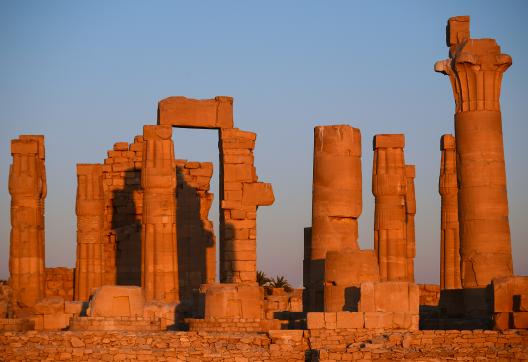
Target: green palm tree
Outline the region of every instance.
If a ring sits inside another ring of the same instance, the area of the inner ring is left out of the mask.
[[[288,292],[292,290],[291,286],[287,280],[284,276],[275,276],[277,277],[271,279],[269,285],[273,288],[284,288],[284,290]]]
[[[259,270],[258,272],[257,270],[257,281],[260,287],[261,286],[268,286],[271,281],[271,279],[266,276],[265,272]]]

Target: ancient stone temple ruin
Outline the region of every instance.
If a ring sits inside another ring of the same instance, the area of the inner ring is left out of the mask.
[[[512,64],[493,39],[471,39],[468,16],[449,18],[447,29],[449,59],[437,63],[434,70],[449,75],[455,99],[454,135],[441,135],[441,159],[438,189],[441,214],[438,251],[440,262],[439,285],[417,285],[414,260],[421,243],[415,232],[416,198],[417,166],[406,162],[404,134],[376,134],[372,139],[372,187],[374,215],[363,215],[362,133],[350,125],[315,126],[314,133],[311,226],[304,228],[303,289],[274,288],[257,283],[257,207],[273,205],[275,198],[271,184],[259,181],[254,160],[256,134],[234,127],[233,98],[223,96],[200,100],[173,96],[159,101],[156,123],[145,125],[132,142],[116,142],[99,164],[77,163],[77,223],[75,268],[45,268],[44,201],[47,192],[43,136],[23,135],[11,142],[12,165],[9,171],[9,192],[11,196],[10,282],[0,284],[0,359],[125,360],[139,358],[157,360],[288,360],[417,359],[478,357],[528,359],[528,277],[513,275],[504,154],[499,96],[502,74]],[[219,153],[219,232],[216,236],[209,214],[214,196],[210,191],[213,163],[178,159],[174,150],[173,127],[217,130]],[[358,239],[358,218],[373,218],[372,249],[360,249]],[[46,341],[52,341],[53,349],[45,349]],[[409,149],[407,158],[418,150]]]

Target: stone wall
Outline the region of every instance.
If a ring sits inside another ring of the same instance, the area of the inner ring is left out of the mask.
[[[355,329],[359,330],[368,329],[382,329],[386,330],[399,329],[418,330],[419,324],[419,319],[418,314],[414,314],[409,312],[378,312],[309,312],[307,315],[307,327],[311,330],[328,330]]]
[[[304,361],[305,342],[302,331],[274,331],[269,334],[214,334],[190,332],[139,333],[113,332],[87,332],[39,333],[35,332],[19,333],[0,333],[0,360],[16,361],[39,360],[96,361],[117,361],[134,360],[175,362],[180,361],[228,361],[247,362],[256,360],[265,361]]]
[[[51,297],[58,296],[62,298],[67,301],[73,301],[74,285],[74,269],[67,268],[63,267],[56,267],[54,268],[46,268],[45,271],[46,280],[45,289],[45,297]]]
[[[22,332],[32,330],[35,328],[35,322],[31,320],[27,319],[22,319],[10,318],[8,319],[4,318],[0,318],[0,331],[11,332]]]
[[[227,333],[185,332],[41,332],[32,331],[23,333],[8,332],[0,333],[0,361],[50,360],[95,361],[122,361],[129,360],[186,361],[318,361],[402,359],[420,361],[435,361],[448,359],[467,360],[519,360],[528,358],[528,331],[412,331],[403,331],[363,330],[273,330],[266,334],[247,333],[231,334]]]
[[[419,291],[420,305],[435,306],[439,306],[440,294],[440,286],[435,284],[419,284]]]
[[[308,334],[308,341],[313,351],[308,352],[312,357],[311,361],[362,360],[402,360],[435,361],[448,359],[463,360],[516,360],[528,358],[528,331],[509,331],[505,332],[477,330],[473,331],[460,331],[456,330],[444,331],[394,331],[389,333],[383,330],[343,330],[311,330]]]
[[[302,314],[303,310],[303,302],[302,297],[303,293],[303,289],[292,289],[287,291],[283,288],[265,288],[263,310],[264,318],[269,319],[288,319],[290,320],[295,319],[296,314]]]
[[[257,332],[268,331],[274,329],[281,329],[281,321],[274,319],[265,320],[263,319],[256,319],[240,318],[236,319],[230,318],[209,318],[207,319],[187,319],[184,321],[188,324],[189,330],[201,332],[225,332],[230,333]],[[286,321],[285,325],[287,325]]]
[[[105,260],[104,273],[104,284],[109,285],[119,284],[124,285],[141,285],[141,221],[143,198],[143,193],[140,184],[143,150],[143,136],[136,136],[133,143],[119,142],[114,144],[113,149],[107,152],[108,157],[104,160],[103,173],[103,183],[105,204],[104,243]]]

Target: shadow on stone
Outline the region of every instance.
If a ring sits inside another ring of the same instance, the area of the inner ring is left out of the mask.
[[[140,182],[141,176],[141,171],[137,169],[132,168],[125,171],[124,182],[124,188],[113,191],[112,215],[112,234],[115,235],[116,259],[116,285],[132,285],[141,286],[141,236],[142,228],[140,216],[137,215],[143,212],[136,204],[137,200],[142,198],[142,194]]]
[[[345,289],[345,303],[343,307],[343,311],[356,312],[360,311],[359,310],[358,305],[359,305],[360,295],[360,287],[348,287],[346,288]]]
[[[208,282],[207,278],[208,268],[206,256],[208,249],[215,247],[215,237],[213,232],[207,229],[204,224],[203,215],[205,211],[208,215],[211,200],[201,198],[199,192],[205,192],[206,196],[211,194],[204,190],[199,191],[198,188],[188,183],[185,179],[184,170],[184,166],[177,166],[176,170],[178,182],[177,185],[177,225],[178,259],[179,288],[181,307],[181,312],[190,316],[195,308],[196,304],[196,299],[200,299],[199,292],[200,285]]]

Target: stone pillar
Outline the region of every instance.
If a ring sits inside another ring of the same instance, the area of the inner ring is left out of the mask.
[[[414,275],[414,260],[416,253],[415,225],[414,220],[416,212],[416,203],[414,181],[415,175],[416,177],[415,165],[406,165],[405,167],[407,184],[407,191],[405,195],[406,219],[406,239],[407,261],[407,280],[414,283],[415,280]]]
[[[435,63],[435,71],[448,75],[452,84],[456,107],[455,114],[455,126],[458,185],[458,212],[460,231],[461,279],[463,288],[486,288],[494,277],[512,276],[513,272],[510,234],[508,216],[508,206],[500,104],[499,100],[501,83],[503,74],[512,63],[511,56],[502,53],[494,39],[470,39],[469,16],[449,18],[447,30],[447,44],[450,48],[449,59]]]
[[[440,289],[461,289],[460,264],[460,243],[459,234],[457,184],[456,157],[455,137],[449,134],[442,135],[440,147],[442,152],[439,182],[439,190],[441,197],[441,236]]]
[[[76,209],[77,219],[77,257],[75,273],[75,283],[74,300],[87,301],[94,289],[103,286],[104,264],[104,245],[103,241],[104,219],[104,199],[102,165],[98,164],[77,164],[77,178],[78,182],[77,191]]]
[[[10,285],[13,289],[19,307],[30,307],[34,305],[45,296],[45,263],[44,220],[44,201],[47,190],[46,185],[44,136],[28,135],[23,135],[11,141],[11,153],[14,159],[9,172],[9,191],[11,195],[11,230],[9,267],[10,273]]]
[[[256,214],[258,206],[265,206],[273,204],[274,196],[271,184],[258,182],[254,161],[253,150],[255,146],[256,134],[234,128],[230,129],[222,128],[219,133],[220,137],[219,148],[220,154],[220,283],[251,283],[256,285]]]
[[[179,298],[176,227],[176,167],[171,126],[152,126],[148,125],[143,128],[144,135],[143,168],[141,174],[141,185],[144,191],[143,195],[142,246],[142,285],[147,300],[161,300],[167,302],[177,302]]]
[[[310,269],[309,285],[304,285],[308,290],[311,311],[321,311],[324,307],[324,298],[323,289],[326,253],[329,251],[360,250],[357,242],[358,232],[358,218],[361,214],[362,206],[361,140],[360,130],[347,125],[337,125],[335,126],[318,126],[314,128],[313,192],[312,197],[312,229],[310,257]]]
[[[405,140],[403,134],[381,134],[375,136],[373,144],[374,150],[372,185],[372,191],[375,197],[374,242],[374,248],[378,258],[381,281],[407,281],[406,215],[405,198],[407,191],[407,182],[404,155],[404,146]]]

